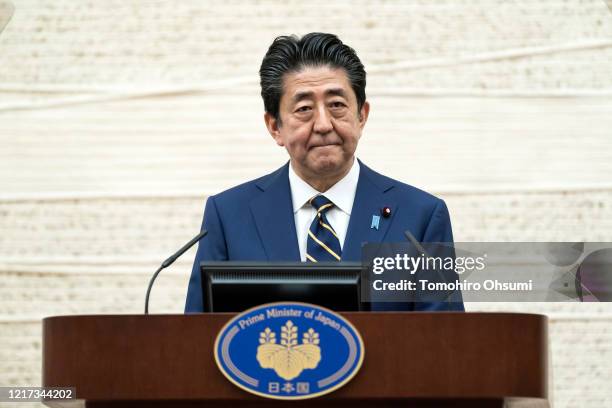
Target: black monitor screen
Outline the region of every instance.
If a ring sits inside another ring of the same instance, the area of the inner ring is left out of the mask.
[[[292,301],[316,304],[337,311],[352,311],[365,310],[360,301],[360,281],[361,263],[320,263],[316,264],[299,262],[289,263],[221,262],[201,262],[201,269],[205,312],[239,312],[266,303]]]

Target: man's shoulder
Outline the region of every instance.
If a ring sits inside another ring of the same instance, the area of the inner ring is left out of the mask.
[[[418,203],[427,207],[438,205],[442,200],[431,193],[428,192],[414,186],[379,173],[361,163],[361,170],[363,175],[368,178],[382,189],[388,194],[398,198],[401,201],[408,201],[412,203]]]
[[[209,198],[215,199],[215,202],[221,205],[240,205],[247,204],[253,198],[262,192],[267,187],[279,177],[282,177],[283,173],[287,173],[287,164],[270,173],[230,188],[214,195]]]

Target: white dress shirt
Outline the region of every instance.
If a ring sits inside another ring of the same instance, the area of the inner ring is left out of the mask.
[[[317,211],[307,202],[314,196],[322,194],[335,205],[329,210],[325,214],[332,227],[337,233],[340,243],[341,248],[343,248],[358,183],[360,168],[358,161],[354,159],[353,165],[345,177],[340,180],[325,192],[319,192],[298,176],[293,169],[292,165],[289,166],[289,178],[293,207],[295,224],[300,255],[302,262],[306,261],[307,240],[309,228],[315,217]]]

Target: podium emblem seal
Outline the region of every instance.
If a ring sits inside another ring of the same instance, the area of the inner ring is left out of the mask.
[[[214,353],[216,364],[227,379],[244,390],[263,397],[286,400],[297,400],[317,397],[331,392],[341,387],[353,378],[361,367],[364,356],[363,342],[359,333],[351,323],[340,315],[330,310],[314,305],[302,303],[285,302],[262,305],[248,310],[233,318],[222,329],[215,340]]]

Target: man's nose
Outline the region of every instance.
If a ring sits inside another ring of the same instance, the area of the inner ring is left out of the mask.
[[[321,105],[316,111],[315,121],[314,126],[314,132],[321,134],[326,134],[332,131],[333,127],[331,122],[331,118],[329,113],[325,107]]]

